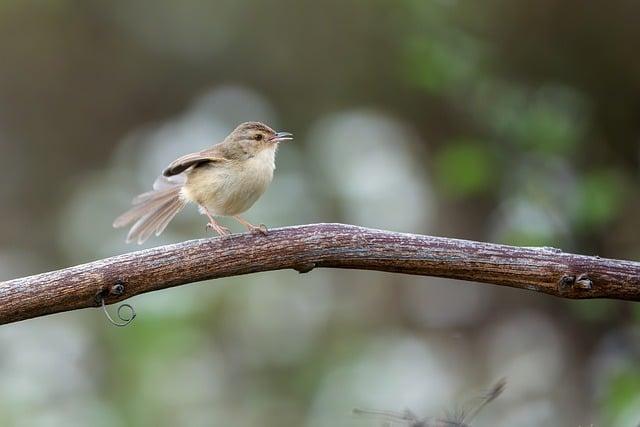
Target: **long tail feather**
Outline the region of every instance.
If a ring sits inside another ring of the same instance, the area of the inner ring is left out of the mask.
[[[147,240],[154,232],[157,236],[163,231],[174,216],[184,207],[185,203],[180,196],[181,185],[176,185],[172,187],[146,193],[135,198],[134,205],[131,209],[120,216],[114,221],[113,226],[117,228],[133,223],[126,239],[127,243],[135,241],[140,244]]]
[[[154,232],[158,235],[159,226],[165,221],[167,217],[173,218],[183,206],[179,201],[179,199],[173,199],[164,204],[163,206],[152,213],[147,217],[138,221],[130,231],[127,237],[128,241],[136,240],[140,244],[147,240]],[[177,206],[174,202],[178,202]]]
[[[184,206],[184,202],[179,198],[172,200],[172,210],[171,210],[165,214],[164,219],[160,222],[158,224],[155,231],[155,235],[158,236],[162,233],[169,223],[182,208]]]
[[[167,201],[171,200],[175,197],[175,193],[165,193],[163,194],[157,194],[154,196],[147,196],[146,200],[137,201],[132,208],[124,213],[114,220],[113,227],[118,228],[123,227],[149,214],[153,210],[162,207]],[[146,196],[149,193],[145,193]]]

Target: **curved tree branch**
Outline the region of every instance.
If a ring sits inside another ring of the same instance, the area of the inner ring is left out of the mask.
[[[246,234],[189,241],[121,255],[73,267],[0,283],[0,325],[59,312],[99,306],[102,298],[109,304],[143,293],[202,280],[266,271],[292,268],[305,273],[317,267],[361,269],[461,279],[530,290],[567,298],[608,298],[640,301],[640,263],[564,253],[554,248],[527,248],[377,230],[342,224],[315,224],[274,229],[267,236]]]

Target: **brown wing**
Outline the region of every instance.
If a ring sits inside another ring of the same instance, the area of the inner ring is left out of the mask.
[[[200,152],[188,154],[177,159],[167,166],[163,172],[163,176],[171,176],[179,174],[192,166],[196,166],[204,163],[219,162],[225,161],[226,159],[211,150],[205,150]]]

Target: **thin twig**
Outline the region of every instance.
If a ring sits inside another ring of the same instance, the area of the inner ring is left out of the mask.
[[[605,298],[640,301],[640,263],[564,253],[554,248],[527,248],[369,229],[351,225],[335,224],[314,224],[269,230],[268,236],[257,234],[239,234],[218,238],[195,240],[126,254],[52,272],[0,282],[0,325],[54,313],[90,307],[100,307],[101,297],[109,304],[143,293],[198,281],[258,272],[291,268],[303,273],[318,267],[361,269],[460,279],[526,289],[566,298]]]

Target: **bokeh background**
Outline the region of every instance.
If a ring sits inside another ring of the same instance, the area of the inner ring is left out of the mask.
[[[124,244],[125,231],[111,229],[111,223],[137,193],[148,190],[158,172],[177,156],[216,143],[242,120],[261,120],[297,136],[280,149],[274,183],[246,218],[273,226],[337,221],[393,230],[522,245],[548,245],[580,253],[636,260],[640,258],[640,24],[640,3],[633,1],[585,2],[577,0],[215,1],[1,0],[0,15],[0,280],[38,273],[138,249]],[[402,410],[407,407],[421,416],[437,416],[459,407],[501,377],[508,378],[507,390],[473,422],[478,426],[636,426],[640,420],[640,305],[611,301],[567,301],[516,290],[448,280],[357,271],[316,270],[303,276],[291,271],[263,273],[180,287],[133,298],[139,317],[126,329],[111,328],[99,310],[83,310],[0,327],[0,426],[377,426],[381,421],[352,415],[352,408]],[[190,207],[146,247],[206,236],[203,219]]]

